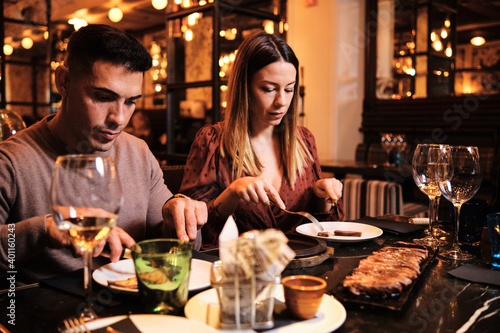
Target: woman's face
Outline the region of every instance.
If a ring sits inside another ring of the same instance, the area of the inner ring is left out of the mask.
[[[269,64],[254,74],[250,82],[250,99],[251,119],[253,131],[259,131],[271,126],[275,126],[279,125],[288,110],[294,95],[294,87],[296,79],[296,70],[293,64],[282,61]]]

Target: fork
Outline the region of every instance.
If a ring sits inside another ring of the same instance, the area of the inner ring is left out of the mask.
[[[313,215],[307,212],[301,211],[296,212],[288,211],[290,210],[279,208],[281,209],[285,212],[291,214],[300,215],[310,220],[319,230],[319,231],[323,232],[324,230],[323,226],[320,223]],[[271,200],[270,201],[271,204],[279,207],[278,205]]]
[[[84,318],[80,318],[72,317],[73,318],[64,319],[63,323],[64,325],[64,330],[61,332],[68,333],[90,333],[90,332],[87,328],[83,319]]]

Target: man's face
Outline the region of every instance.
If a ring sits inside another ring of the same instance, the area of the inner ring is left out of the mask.
[[[103,151],[109,151],[118,135],[123,131],[135,109],[137,99],[141,97],[141,91],[143,79],[143,72],[132,72],[122,66],[98,60],[93,67],[93,74],[81,78],[70,77],[66,98],[67,104],[67,110],[72,136],[69,143],[72,147],[80,152]]]

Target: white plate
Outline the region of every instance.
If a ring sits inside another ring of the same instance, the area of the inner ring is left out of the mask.
[[[325,294],[317,314],[314,318],[307,320],[301,321],[274,329],[265,332],[284,333],[315,333],[332,332],[341,326],[344,322],[346,318],[346,311],[343,305],[332,296]],[[215,289],[211,288],[196,295],[188,300],[184,310],[186,317],[193,320],[206,324],[214,328],[219,332],[244,333],[256,331],[250,329],[244,330],[233,330],[229,331],[220,329],[219,320],[219,303],[217,293]],[[275,293],[275,309],[284,309],[284,298],[282,285],[277,285]]]
[[[93,280],[103,286],[108,287],[108,281],[113,281],[124,280],[135,276],[135,269],[132,259],[125,259],[114,263],[110,263],[100,267],[93,272]],[[191,259],[191,270],[189,280],[189,291],[199,290],[210,286],[210,275],[212,263],[207,261],[196,259]],[[138,289],[123,288],[121,287],[113,286],[112,288],[123,291],[137,293]]]
[[[170,332],[187,332],[208,333],[217,332],[216,330],[207,325],[182,317],[166,315],[150,314],[152,315],[130,315],[130,319],[141,332],[148,333],[163,333],[167,330]],[[116,317],[111,317],[94,320],[86,323],[87,328],[90,330],[94,330],[106,327],[126,318],[128,316],[114,316]]]
[[[334,230],[355,231],[359,231],[362,233],[361,237],[347,236],[336,236],[332,235],[328,237],[318,236],[318,231],[316,227],[311,223],[300,225],[295,229],[298,233],[324,240],[343,243],[358,242],[364,241],[375,238],[380,236],[383,232],[380,228],[370,225],[361,223],[349,222],[320,222],[324,229],[329,232],[333,234]]]

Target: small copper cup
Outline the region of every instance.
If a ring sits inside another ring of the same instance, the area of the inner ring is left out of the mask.
[[[326,282],[321,278],[308,275],[291,275],[293,276],[288,276],[282,279],[282,281],[286,306],[290,314],[300,319],[312,319],[316,314],[322,301],[323,295],[326,289]]]

